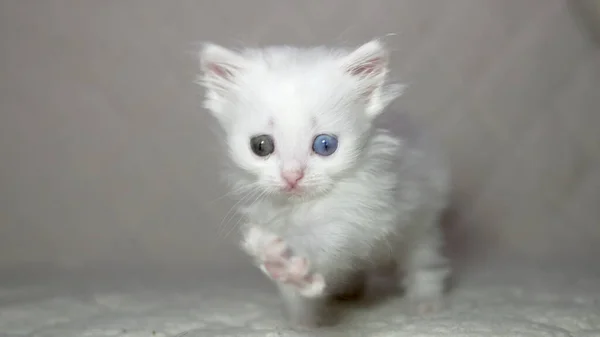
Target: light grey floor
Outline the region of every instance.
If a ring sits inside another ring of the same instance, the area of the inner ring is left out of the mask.
[[[81,283],[71,280],[70,286],[63,282],[62,287],[32,284],[19,287],[4,287],[0,292],[0,330],[3,336],[18,337],[151,336],[255,336],[445,336],[566,336],[600,336],[600,275],[580,270],[569,273],[527,268],[502,268],[496,267],[467,272],[449,297],[448,309],[434,315],[423,317],[409,316],[406,302],[400,297],[393,297],[368,304],[345,306],[341,323],[332,328],[301,332],[288,329],[281,314],[281,307],[274,291],[264,279],[256,277],[246,278],[227,276],[219,277],[219,282],[189,279],[187,284],[156,287],[129,282],[96,288],[94,283]]]

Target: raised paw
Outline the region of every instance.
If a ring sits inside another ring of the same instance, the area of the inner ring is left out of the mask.
[[[266,261],[261,267],[268,276],[277,281],[296,288],[303,297],[319,297],[324,293],[325,283],[323,276],[320,274],[310,272],[310,266],[308,261],[305,257],[294,256],[290,254],[275,257]]]
[[[251,228],[247,233],[243,245],[244,250],[256,259],[260,269],[270,278],[275,281],[288,285],[297,289],[300,294],[305,297],[318,297],[324,295],[325,283],[323,276],[310,271],[310,264],[307,258],[294,255],[292,251],[283,239],[275,235],[258,228]]]
[[[325,282],[322,275],[310,271],[310,263],[305,257],[295,256],[285,242],[278,238],[265,247],[264,252],[261,256],[260,261],[260,268],[266,275],[275,281],[288,285],[297,289],[300,294],[305,297],[318,297],[324,294]]]

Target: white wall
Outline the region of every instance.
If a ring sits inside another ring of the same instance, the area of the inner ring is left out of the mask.
[[[524,258],[590,258],[600,253],[600,51],[580,29],[563,0],[469,0],[435,1],[412,0],[246,1],[175,1],[141,0],[119,1],[36,0],[0,2],[0,267],[34,264],[83,265],[111,262],[140,264],[236,266],[242,262],[233,235],[224,238],[219,225],[233,203],[222,197],[225,187],[218,183],[217,163],[224,154],[220,142],[209,133],[210,118],[200,107],[200,89],[192,83],[197,72],[196,43],[207,39],[224,45],[285,43],[296,44],[344,43],[359,44],[375,36],[392,33],[393,73],[412,86],[394,108],[413,116],[416,124],[440,138],[452,159],[456,186],[451,236],[455,252],[476,256],[509,252]],[[398,118],[388,115],[396,130],[404,127]]]

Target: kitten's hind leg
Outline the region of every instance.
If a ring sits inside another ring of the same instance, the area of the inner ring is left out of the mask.
[[[418,238],[416,242],[411,243],[413,249],[410,249],[402,267],[405,273],[404,278],[404,284],[407,298],[411,301],[412,309],[419,314],[425,314],[434,312],[440,310],[443,306],[445,287],[447,279],[451,272],[451,268],[448,259],[442,254],[442,238],[441,231],[437,226],[429,230],[426,236]]]

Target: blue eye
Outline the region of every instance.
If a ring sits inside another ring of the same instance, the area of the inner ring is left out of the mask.
[[[322,134],[315,137],[312,148],[315,153],[321,156],[329,156],[333,154],[337,149],[338,145],[338,141],[336,137],[332,135]]]

